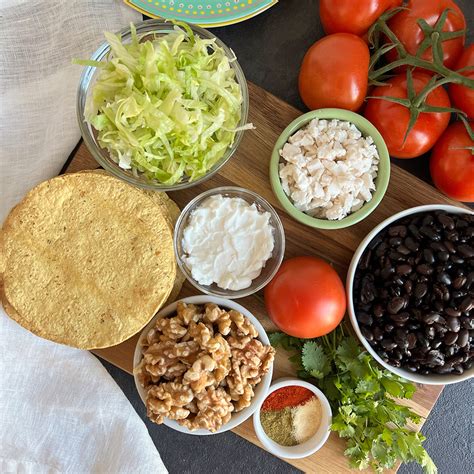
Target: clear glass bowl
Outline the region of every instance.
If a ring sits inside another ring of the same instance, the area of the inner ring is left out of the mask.
[[[196,288],[202,292],[211,295],[232,299],[241,298],[255,293],[264,287],[273,278],[280,266],[285,252],[285,237],[283,225],[277,213],[274,209],[267,201],[257,194],[247,189],[236,187],[220,187],[205,192],[199,195],[191,201],[188,204],[183,210],[176,224],[174,234],[174,246],[176,258],[180,268],[190,283]],[[184,229],[187,227],[189,218],[193,211],[201,205],[206,198],[219,194],[228,197],[238,197],[243,199],[250,204],[254,203],[259,211],[264,212],[268,212],[271,214],[270,223],[273,228],[274,246],[271,257],[266,262],[259,276],[253,280],[249,287],[241,290],[236,290],[222,289],[214,283],[211,285],[202,285],[193,278],[191,271],[187,266],[184,260],[185,254],[182,243]]]
[[[143,175],[136,176],[129,170],[122,169],[110,156],[107,150],[101,147],[97,140],[97,134],[95,130],[84,118],[84,113],[86,102],[95,82],[98,72],[97,68],[87,65],[82,73],[77,94],[76,110],[81,134],[89,151],[101,166],[115,176],[131,184],[145,189],[161,191],[173,191],[187,188],[201,183],[216,173],[231,157],[239,146],[244,134],[243,130],[236,132],[233,144],[229,147],[224,155],[206,174],[197,180],[191,181],[186,177],[176,184],[171,185],[149,180]],[[195,34],[206,39],[215,39],[216,44],[224,50],[235,73],[235,77],[241,88],[242,95],[241,118],[238,126],[247,124],[249,103],[247,83],[243,72],[233,51],[214,35],[210,32],[195,25],[188,25]],[[148,20],[135,24],[138,36],[144,36],[148,34],[167,34],[173,30],[173,24],[157,20]],[[107,57],[110,51],[109,43],[103,43],[92,56],[91,60],[100,61]],[[129,42],[131,38],[130,28],[128,27],[118,32],[124,42]]]

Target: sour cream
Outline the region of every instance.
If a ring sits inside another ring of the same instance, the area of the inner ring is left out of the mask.
[[[184,230],[182,244],[185,255],[183,260],[195,280],[202,285],[210,285],[214,283],[222,289],[237,290],[248,288],[254,279],[259,276],[266,262],[271,256],[274,246],[273,228],[270,222],[271,215],[267,212],[260,212],[254,204],[250,204],[243,199],[234,197],[226,197],[222,195],[214,195],[205,200],[201,205],[191,213],[187,225]]]

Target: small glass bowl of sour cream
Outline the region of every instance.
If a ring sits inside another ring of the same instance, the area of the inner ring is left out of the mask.
[[[263,288],[273,277],[279,268],[283,258],[285,249],[285,237],[282,223],[276,211],[267,201],[257,194],[247,189],[236,187],[220,187],[202,193],[188,203],[181,213],[174,230],[174,248],[179,267],[191,284],[203,293],[231,299],[241,298],[252,294]]]

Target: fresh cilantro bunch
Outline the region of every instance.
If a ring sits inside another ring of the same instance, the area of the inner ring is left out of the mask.
[[[371,468],[378,472],[394,467],[397,461],[407,462],[414,461],[420,464],[427,474],[437,473],[437,468],[423,446],[424,436],[407,428],[409,422],[419,423],[420,417],[407,407],[399,404],[394,398],[411,398],[415,390],[414,385],[380,367],[376,362],[341,325],[337,329],[327,336],[315,339],[298,339],[282,333],[274,333],[269,336],[272,345],[296,353],[289,358],[297,368],[299,377],[312,380],[324,393],[330,401],[333,412],[333,422],[330,428],[348,441],[345,455],[349,457],[351,467],[362,469]]]

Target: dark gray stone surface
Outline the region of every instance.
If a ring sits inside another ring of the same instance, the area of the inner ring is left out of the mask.
[[[226,44],[233,48],[248,79],[304,111],[305,110],[298,96],[297,76],[302,57],[309,46],[323,35],[318,15],[318,2],[314,0],[280,0],[279,4],[261,15],[243,23],[213,30]],[[252,472],[281,473],[299,472],[288,464],[267,453],[232,433],[227,433],[217,436],[200,437],[181,434],[162,426],[157,426],[147,421],[144,408],[137,393],[131,376],[104,362],[105,366],[120,386],[146,424],[163,460],[171,473],[248,473]],[[426,447],[438,466],[440,474],[466,474],[474,472],[472,430],[473,424],[473,394],[471,381],[446,387],[422,431],[427,436]],[[412,160],[392,160],[430,183],[427,156]],[[474,38],[474,0],[456,0],[466,14],[470,28],[468,39],[471,44]],[[417,466],[405,465],[398,471],[403,474],[422,472]]]

